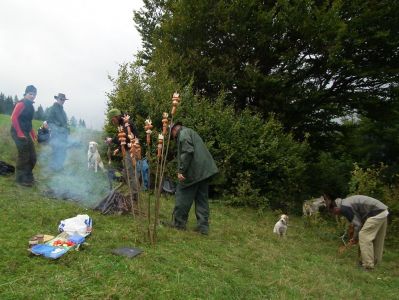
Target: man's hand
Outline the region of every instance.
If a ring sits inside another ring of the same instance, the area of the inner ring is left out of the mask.
[[[355,239],[353,238],[349,240],[349,245],[354,245],[358,243],[359,242]]]
[[[185,179],[185,178],[182,173],[178,173],[177,176],[179,181],[184,181]]]
[[[37,137],[35,132],[33,131],[32,130],[30,134],[33,141],[33,142],[37,142]]]

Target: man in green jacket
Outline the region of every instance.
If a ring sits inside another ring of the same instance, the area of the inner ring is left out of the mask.
[[[197,226],[196,230],[203,234],[207,235],[209,230],[209,225],[208,220],[209,216],[208,189],[210,178],[218,172],[218,169],[211,154],[209,152],[200,136],[193,130],[184,126],[180,123],[175,123],[171,129],[171,136],[176,140],[177,146],[177,158],[178,168],[177,175],[179,182],[176,191],[176,201],[173,216],[173,226],[179,229],[185,230],[189,212],[193,202],[195,203],[195,212],[197,220]]]
[[[67,99],[65,94],[60,93],[54,97],[56,101],[50,109],[47,121],[51,131],[52,137],[51,135],[50,144],[52,151],[50,166],[50,169],[54,171],[59,171],[63,169],[64,163],[66,156],[68,141],[69,130],[68,123],[68,119],[63,107],[64,104]]]

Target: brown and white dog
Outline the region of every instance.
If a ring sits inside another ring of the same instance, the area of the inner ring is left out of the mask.
[[[98,168],[99,166],[104,173],[105,171],[104,165],[101,159],[101,157],[98,151],[98,145],[96,142],[92,141],[88,143],[90,144],[89,145],[87,154],[88,156],[88,168],[89,170],[92,169],[96,172],[98,171]]]
[[[288,215],[284,214],[282,215],[281,215],[279,220],[275,225],[273,231],[273,232],[281,237],[285,237],[286,235],[287,230],[288,226],[288,219],[289,219]]]

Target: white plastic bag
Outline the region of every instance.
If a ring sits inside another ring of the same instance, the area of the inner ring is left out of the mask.
[[[76,215],[78,216],[72,218],[66,219],[61,221],[58,228],[59,232],[65,232],[71,235],[77,234],[85,237],[86,236],[90,234],[92,230],[92,219],[87,215]]]

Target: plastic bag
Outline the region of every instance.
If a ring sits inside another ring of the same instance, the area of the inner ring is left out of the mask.
[[[69,235],[73,235],[77,234],[84,237],[90,234],[92,230],[92,219],[87,215],[76,215],[78,216],[72,218],[66,219],[61,221],[58,228],[59,232],[65,232],[69,234]]]

